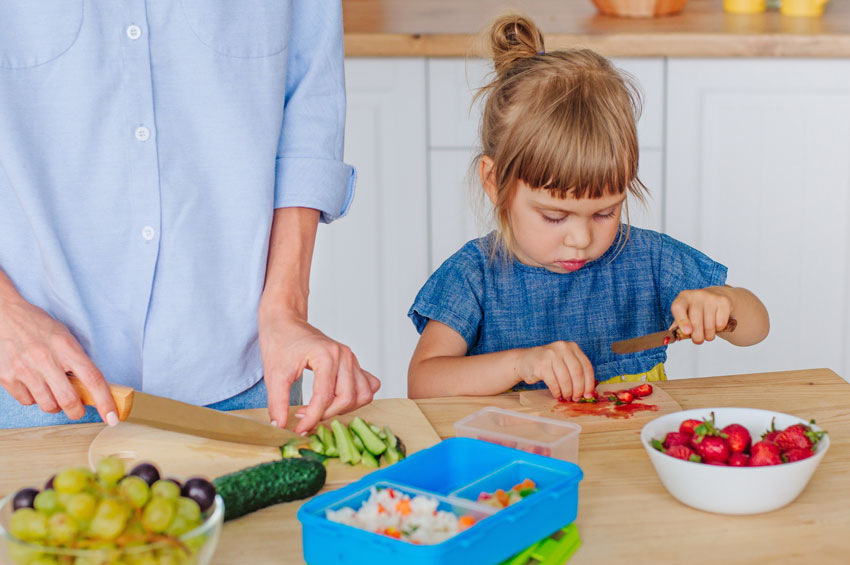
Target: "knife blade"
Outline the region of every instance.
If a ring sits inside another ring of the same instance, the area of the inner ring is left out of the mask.
[[[685,334],[676,326],[664,331],[657,332],[634,338],[614,342],[611,346],[612,351],[617,354],[627,354],[663,346],[671,344],[683,339],[689,339],[690,335]],[[720,332],[730,333],[734,331],[737,325],[736,319],[730,318],[727,324]]]
[[[305,439],[292,431],[284,429],[243,416],[216,410],[142,392],[127,386],[108,383],[111,393],[116,404],[119,420],[137,423],[171,431],[225,441],[277,447],[293,439]],[[94,405],[94,398],[79,378],[69,373],[68,378],[85,405]]]

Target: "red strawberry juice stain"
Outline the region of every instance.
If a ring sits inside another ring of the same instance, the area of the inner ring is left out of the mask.
[[[584,415],[598,415],[618,419],[626,419],[631,418],[634,413],[646,411],[657,411],[659,406],[652,404],[645,404],[636,399],[631,403],[618,405],[606,398],[600,397],[596,403],[586,403],[574,402],[570,400],[560,399],[552,410],[557,411],[568,417],[572,417]]]

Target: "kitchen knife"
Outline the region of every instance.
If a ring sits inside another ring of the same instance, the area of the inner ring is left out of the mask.
[[[126,386],[108,383],[117,408],[118,419],[181,433],[205,437],[218,440],[257,445],[280,446],[292,439],[305,439],[294,432],[276,427],[247,417],[203,407],[145,393]],[[90,392],[77,377],[69,374],[69,379],[85,405],[94,406],[94,400]]]
[[[613,343],[611,348],[614,353],[623,354],[632,353],[667,345],[683,339],[689,339],[691,335],[685,335],[677,326],[670,329],[650,334],[635,338],[618,341]],[[730,333],[734,331],[737,325],[737,320],[730,318],[727,324],[720,332]]]

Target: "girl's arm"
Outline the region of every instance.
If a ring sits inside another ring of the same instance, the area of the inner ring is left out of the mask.
[[[411,361],[408,374],[408,397],[414,398],[461,396],[481,396],[501,394],[520,382],[533,383],[544,381],[555,398],[565,397],[575,400],[592,394],[595,384],[593,368],[586,356],[575,343],[560,341],[532,348],[514,349],[480,355],[466,356],[468,345],[462,336],[447,325],[431,319],[423,331]]]
[[[722,338],[737,346],[749,346],[760,342],[768,335],[770,323],[768,313],[762,302],[750,291],[741,287],[718,286],[681,292],[671,306],[671,311],[677,323],[683,332],[690,334],[693,341],[698,344],[714,338],[715,332],[724,327],[730,317],[736,319],[738,324],[734,332],[717,334]]]

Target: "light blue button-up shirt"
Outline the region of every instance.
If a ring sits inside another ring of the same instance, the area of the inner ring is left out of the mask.
[[[197,404],[213,403],[243,391],[263,376],[257,337],[257,307],[263,286],[273,208],[295,206],[319,209],[326,223],[346,213],[353,194],[354,170],[341,161],[345,110],[341,4],[330,0],[126,0],[3,0],[0,4],[0,266],[25,298],[68,326],[108,380]]]

